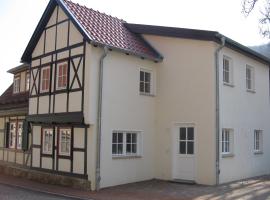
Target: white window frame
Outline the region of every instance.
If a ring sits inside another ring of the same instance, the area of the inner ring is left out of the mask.
[[[28,91],[29,91],[30,87],[30,73],[27,73],[26,76],[26,85],[25,90]]]
[[[68,62],[66,61],[62,62],[57,63],[57,75],[56,77],[57,85],[56,89],[58,90],[65,89],[67,88],[68,76]],[[59,84],[59,74],[60,66],[63,66],[66,65],[66,74],[64,77],[63,72],[61,77],[63,77],[61,78],[66,77],[66,86],[59,86],[60,82]]]
[[[17,133],[16,138],[17,136],[16,140],[16,144],[17,142],[16,147],[18,149],[22,149],[22,138],[23,126],[23,122],[21,121],[20,120],[17,124]]]
[[[181,155],[190,156],[194,156],[195,154],[195,130],[194,126],[181,126],[180,128],[179,126],[178,142],[178,154]],[[187,143],[192,143],[193,145],[193,153],[188,153],[188,146],[189,144]],[[189,129],[193,129],[193,139],[189,139],[188,136],[188,131]],[[185,139],[182,139],[181,136],[181,129],[185,129]],[[183,144],[185,144],[185,152],[183,153],[181,153],[181,144],[185,143]]]
[[[140,131],[129,131],[113,130],[111,136],[112,136],[111,143],[111,151],[112,157],[116,158],[119,157],[141,157],[142,155],[142,132]],[[113,141],[113,137],[114,133],[117,134],[122,134],[122,143],[116,142]],[[122,145],[122,153],[114,153],[113,150],[113,145]],[[127,135],[130,134],[136,134],[136,144],[134,141],[128,142],[127,141]],[[131,149],[132,148],[132,144],[134,145],[135,143],[136,147],[136,151],[135,153],[129,152],[127,152],[127,145],[131,145]]]
[[[234,130],[229,128],[223,128],[222,131],[220,140],[221,142],[221,152],[224,157],[227,156],[233,156],[233,150],[234,146],[233,148],[234,142]]]
[[[41,72],[40,88],[40,90],[41,93],[49,92],[50,86],[50,80],[51,82],[50,77],[50,66],[45,66],[47,67],[43,67],[40,72]],[[49,81],[48,82],[48,88],[47,89],[43,89],[42,87],[43,79],[43,71],[49,69],[49,78],[45,80]]]
[[[257,153],[262,153],[263,151],[263,131],[261,130],[254,130],[254,151],[255,155]]]
[[[71,154],[71,144],[72,140],[71,135],[71,128],[61,128],[60,126],[59,131],[59,145],[58,149],[59,155],[66,156],[70,156]],[[63,151],[62,145],[64,144],[65,146],[65,151]],[[64,138],[65,137],[64,141],[63,142],[62,135],[62,134],[65,134]],[[67,134],[68,136],[69,134],[69,142],[68,139]]]
[[[14,149],[16,148],[16,141],[17,133],[16,135],[17,127],[17,122],[10,122],[9,127],[10,125],[9,130],[9,137],[8,144],[9,142],[8,146],[9,148]],[[12,127],[14,128],[11,128]]]
[[[250,66],[251,65],[246,65],[246,87],[247,91],[254,92],[255,90],[255,71],[254,67]],[[252,77],[248,77],[247,74],[247,70],[250,70],[250,76]],[[250,89],[248,86],[248,81],[250,81]]]
[[[224,85],[233,86],[233,63],[232,58],[229,57],[224,55],[222,61],[222,76]],[[229,64],[228,68],[229,67],[228,71],[225,70],[224,61],[227,60]],[[225,72],[228,72],[228,76],[229,80],[227,81],[225,81]]]
[[[54,143],[53,145],[53,128],[43,128],[42,131],[42,152],[43,154],[52,155]],[[47,141],[46,139],[46,133],[49,137]]]
[[[154,90],[155,88],[154,89],[155,80],[154,82],[155,77],[154,76],[154,72],[150,69],[144,68],[140,68],[139,73],[139,91],[141,95],[146,95],[153,96],[155,94]],[[141,81],[141,72],[145,73],[149,73],[150,75],[150,82],[146,82],[145,80]],[[148,92],[145,91],[145,84],[148,83],[150,84],[150,91]],[[141,91],[141,84],[144,84],[144,91]]]
[[[20,92],[20,77],[15,77],[14,79],[13,90],[14,95],[15,94]]]

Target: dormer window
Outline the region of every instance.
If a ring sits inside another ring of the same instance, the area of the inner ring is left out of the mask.
[[[28,72],[26,75],[26,91],[29,91],[30,85],[30,75]]]
[[[47,92],[49,92],[50,78],[50,66],[48,66],[41,69],[41,91],[42,93]]]
[[[60,62],[62,63],[58,63],[57,68],[57,90],[66,89],[67,85],[67,76],[68,66],[67,62]]]
[[[20,77],[16,77],[14,78],[13,93],[19,93],[20,91]]]

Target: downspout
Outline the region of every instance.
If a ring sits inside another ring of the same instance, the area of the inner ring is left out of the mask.
[[[96,150],[96,177],[95,182],[96,190],[99,190],[100,188],[100,182],[101,178],[100,174],[100,170],[101,144],[101,137],[102,129],[101,131],[102,125],[102,100],[103,94],[102,96],[103,90],[103,76],[104,60],[108,53],[108,47],[106,46],[104,46],[104,51],[100,59],[99,66],[99,72],[98,79],[99,77],[98,83],[99,81],[98,90],[98,99],[97,118],[97,127]]]
[[[225,37],[223,36],[221,36],[221,45],[216,49],[215,54],[216,80],[216,118],[216,185],[220,184],[219,183],[220,165],[220,161],[219,157],[220,151],[219,152],[220,145],[219,141],[220,127],[220,98],[219,91],[220,93],[219,87],[220,89],[219,70],[219,54],[222,49],[225,45]]]

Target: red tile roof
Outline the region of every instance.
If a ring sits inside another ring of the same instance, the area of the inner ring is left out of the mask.
[[[84,30],[88,35],[90,40],[97,43],[125,51],[129,53],[152,59],[157,60],[161,59],[161,57],[155,49],[153,48],[138,34],[133,33],[124,26],[125,21],[88,8],[72,2],[68,0],[63,0],[63,1],[67,8],[76,19]]]
[[[30,93],[26,92],[15,94],[13,94],[13,84],[11,84],[9,88],[0,96],[0,109],[12,109],[17,108],[28,107],[28,102],[29,94]]]

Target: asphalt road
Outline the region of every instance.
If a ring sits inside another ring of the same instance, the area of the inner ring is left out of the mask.
[[[0,200],[73,200],[75,199],[61,197],[49,194],[42,193],[16,187],[8,186],[0,184]]]

